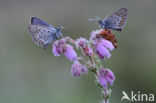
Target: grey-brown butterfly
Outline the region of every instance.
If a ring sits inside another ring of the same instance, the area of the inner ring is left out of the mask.
[[[31,19],[31,23],[28,27],[28,29],[32,37],[32,38],[36,45],[38,45],[44,48],[44,49],[48,47],[47,46],[53,42],[53,41],[57,39],[63,35],[61,32],[61,31],[63,27],[62,25],[57,27],[58,28],[56,28],[50,24],[49,24],[46,22],[36,17],[32,17]]]
[[[93,20],[92,18],[88,20],[92,21],[96,21],[94,20],[98,21],[99,24],[101,28],[107,29],[111,29],[119,31],[123,31],[122,30],[125,25],[127,21],[127,19],[128,13],[127,8],[120,8],[120,9],[116,11],[110,15],[105,18],[106,19],[100,20],[100,18],[96,16]]]

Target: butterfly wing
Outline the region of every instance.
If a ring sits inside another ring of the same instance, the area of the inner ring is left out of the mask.
[[[103,21],[105,24],[106,28],[111,29],[117,30],[121,31],[125,25],[127,21],[128,12],[126,8],[122,8],[116,11],[112,14],[104,19]]]
[[[35,43],[36,44],[44,48],[46,48],[50,43],[51,45],[52,41],[56,39],[55,35],[57,30],[55,28],[49,27],[48,26],[44,24],[45,25],[39,25],[42,23],[38,24],[38,22],[34,22],[34,23],[29,25],[28,28],[33,40]]]
[[[36,25],[41,25],[54,28],[54,26],[53,26],[50,24],[49,24],[46,22],[36,17],[32,17],[31,20],[31,24]]]

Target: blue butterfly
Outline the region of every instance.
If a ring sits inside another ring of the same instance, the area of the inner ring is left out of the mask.
[[[92,18],[88,20],[92,21],[96,21],[94,20],[98,21],[99,24],[101,28],[107,29],[111,29],[119,31],[123,31],[122,30],[125,25],[127,21],[127,19],[128,13],[127,8],[122,8],[118,10],[113,13],[107,17],[103,20],[100,20],[100,18],[96,16],[93,20]]]
[[[55,27],[51,25],[40,19],[36,17],[32,17],[31,19],[31,23],[28,27],[28,29],[32,37],[32,38],[36,45],[38,45],[44,48],[44,49],[48,47],[47,46],[51,44],[53,41],[57,39],[63,35],[61,32],[61,31],[63,28],[63,26],[62,25],[57,27],[58,28],[53,28]]]

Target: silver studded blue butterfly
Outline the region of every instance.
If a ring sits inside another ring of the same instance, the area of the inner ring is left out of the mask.
[[[38,45],[44,48],[44,49],[48,47],[47,46],[53,42],[53,41],[57,39],[63,35],[61,32],[61,31],[63,27],[61,26],[60,26],[56,28],[53,28],[55,27],[51,25],[40,19],[36,17],[32,17],[31,19],[31,23],[28,27],[30,33],[32,37],[32,38],[36,45]]]
[[[104,20],[100,20],[100,18],[96,16],[96,18],[94,19],[88,19],[92,21],[94,20],[97,20],[100,25],[101,28],[107,29],[111,29],[119,31],[123,31],[122,30],[125,25],[127,21],[127,19],[128,13],[127,8],[122,8],[118,10],[113,13],[105,18]]]

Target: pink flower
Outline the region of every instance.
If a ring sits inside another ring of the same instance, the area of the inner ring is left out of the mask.
[[[107,89],[107,83],[108,83],[112,86],[115,79],[114,73],[110,70],[106,68],[101,68],[99,75],[99,79],[100,85]]]
[[[75,77],[79,77],[83,74],[87,74],[88,72],[86,66],[85,66],[81,64],[77,61],[74,61],[74,63],[71,68],[71,75],[73,75]]]
[[[62,39],[55,41],[53,44],[53,51],[52,49],[54,56],[60,56],[63,52],[64,54],[64,50],[66,43],[64,39]]]
[[[110,41],[103,39],[99,40],[98,39],[95,43],[95,49],[97,53],[101,59],[110,58],[111,56],[110,52],[108,51],[111,50],[115,49],[114,48],[114,47]],[[110,50],[108,50],[108,49],[109,49]]]
[[[67,40],[68,39],[63,38],[63,39],[58,40],[54,42],[53,47],[53,51],[52,49],[54,56],[60,56],[61,54],[65,54],[65,55],[68,59],[72,61],[76,59],[77,58],[77,54],[76,53],[72,46],[68,44],[66,44]]]
[[[111,55],[108,49],[103,46],[104,45],[98,44],[96,47],[96,51],[99,56],[101,59],[105,59],[106,57],[109,58],[110,58]]]
[[[111,52],[114,48],[113,44],[109,41],[104,39],[101,39],[100,42],[103,46],[111,50]]]
[[[80,37],[80,38],[76,40],[76,47],[78,48],[82,47],[80,48],[83,48],[87,45],[88,41],[87,39]]]
[[[68,44],[66,45],[66,49],[64,53],[67,58],[72,61],[76,59],[77,55],[72,46]]]
[[[93,51],[89,44],[88,40],[87,40],[84,38],[80,37],[80,38],[76,40],[76,47],[81,49],[84,55],[91,56],[93,55]]]
[[[93,55],[93,51],[89,46],[85,46],[87,47],[83,48],[83,53],[88,56],[92,56]]]
[[[61,52],[60,51],[57,47],[57,45],[53,44],[53,52],[54,56],[60,56]]]

